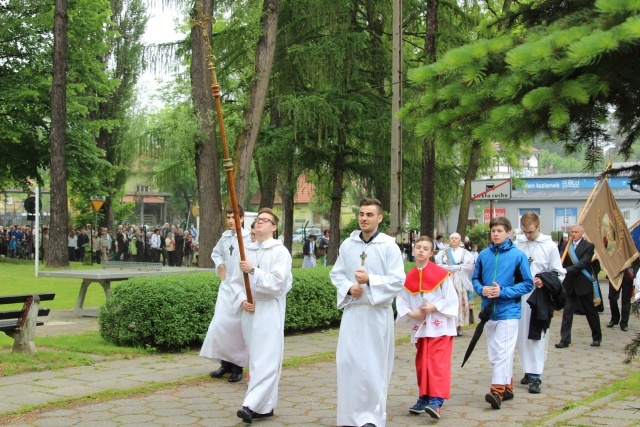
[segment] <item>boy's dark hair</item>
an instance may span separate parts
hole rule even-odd
[[[377,206],[379,215],[382,214],[382,206],[380,200],[379,200],[375,198],[371,198],[365,197],[360,202],[360,207],[365,206]]]
[[[431,247],[431,250],[434,250],[435,246],[433,240],[427,236],[421,236],[414,240],[414,245],[416,245],[420,242],[426,242],[430,243]]]
[[[266,213],[272,216],[274,222],[276,226],[278,226],[279,220],[279,219],[275,214],[272,209],[268,208],[263,208],[259,210],[258,215],[263,214],[261,213]]]
[[[238,205],[238,209],[239,217],[242,218],[245,216],[245,212],[242,206]],[[226,215],[235,213],[234,212],[232,207],[227,207],[225,211]]]
[[[506,232],[510,232],[512,230],[512,226],[509,220],[505,217],[494,217],[490,222],[489,227],[490,229],[494,227],[495,226],[503,226]]]

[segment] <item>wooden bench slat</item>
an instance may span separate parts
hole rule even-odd
[[[20,318],[22,314],[22,310],[10,310],[6,311],[0,312],[0,320],[13,319],[18,319]],[[38,316],[41,317],[46,316],[50,313],[50,309],[48,308],[40,308],[38,311]]]
[[[0,305],[5,304],[24,303],[27,298],[32,296],[34,294],[26,294],[24,295],[18,295],[0,296]],[[41,302],[44,301],[50,301],[54,299],[56,293],[42,293],[38,294]]]
[[[15,328],[19,326],[17,321],[0,321],[0,332],[11,332],[15,330]],[[36,326],[40,326],[44,325],[44,322],[40,321],[36,322]]]

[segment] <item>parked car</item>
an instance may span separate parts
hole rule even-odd
[[[297,229],[293,234],[293,243],[302,243],[303,241],[303,236],[308,236],[312,234],[316,236],[317,240],[318,239],[322,236],[322,231],[319,229],[314,227],[310,227],[305,230],[301,228]],[[305,235],[303,231],[307,233]]]

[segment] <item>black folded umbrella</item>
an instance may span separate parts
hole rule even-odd
[[[490,318],[493,306],[493,302],[485,307],[478,315],[480,322],[477,326],[466,351],[463,360],[461,367],[463,367],[473,351],[479,339],[483,332],[486,323]]]

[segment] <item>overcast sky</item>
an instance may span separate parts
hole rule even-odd
[[[148,44],[157,44],[171,42],[184,38],[184,35],[179,33],[175,30],[175,18],[181,18],[179,12],[173,9],[156,4],[155,6],[149,6],[148,11],[150,18],[147,24],[147,29],[143,37],[143,43]],[[158,87],[157,81],[161,76],[155,76],[150,72],[145,72],[140,78],[138,84],[141,94],[142,102],[148,105],[161,106],[157,101],[152,101],[151,98],[154,92]]]

